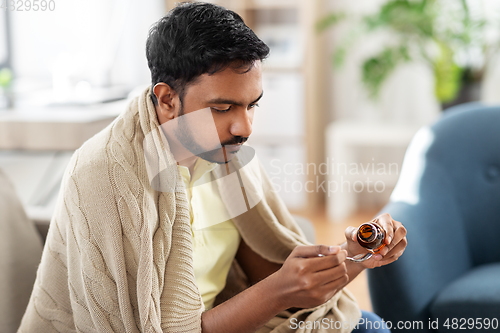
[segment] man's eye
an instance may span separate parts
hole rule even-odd
[[[249,107],[247,108],[252,109],[256,107],[259,107],[259,105],[260,104],[257,103],[249,105]]]
[[[230,106],[226,109],[220,109],[212,107],[211,109],[219,113],[224,113],[230,111],[230,110],[232,106]]]

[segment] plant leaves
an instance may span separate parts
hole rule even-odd
[[[382,86],[385,81],[398,65],[404,62],[411,60],[407,45],[402,46],[394,47],[386,47],[378,54],[364,61],[362,68],[362,80],[369,93],[371,98],[378,98]]]
[[[442,103],[446,103],[455,99],[461,87],[461,80],[463,69],[453,61],[453,51],[443,43],[438,43],[441,53],[434,63],[435,90],[435,94],[438,100]]]
[[[333,12],[324,17],[318,21],[317,20],[316,27],[317,32],[321,32],[333,25],[335,25],[339,22],[345,19],[346,15],[343,13],[337,13]]]

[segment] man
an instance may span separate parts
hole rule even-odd
[[[360,313],[355,301],[343,287],[364,269],[384,265],[397,260],[406,247],[405,228],[387,215],[379,216],[378,223],[387,231],[386,246],[373,258],[362,263],[347,262],[346,257],[366,252],[355,242],[355,229],[346,230],[347,242],[340,246],[312,246],[307,244],[291,216],[277,196],[256,158],[242,145],[251,134],[253,114],[262,95],[261,62],[270,51],[234,12],[209,4],[196,3],[179,5],[152,28],[147,43],[147,57],[152,76],[152,86],[134,100],[126,111],[107,128],[83,145],[75,154],[64,177],[61,195],[51,226],[32,295],[21,326],[20,332],[42,331],[207,332],[299,332],[306,326],[321,321],[323,326],[318,332],[350,332],[359,319]],[[341,328],[333,326],[341,322]]]

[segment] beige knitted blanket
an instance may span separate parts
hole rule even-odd
[[[111,125],[88,141],[75,153],[65,174],[56,209],[50,228],[29,305],[21,323],[20,332],[201,332],[201,315],[204,309],[193,272],[191,234],[188,204],[183,184],[159,125],[148,89],[130,103],[129,107]],[[305,243],[302,235],[283,203],[278,198],[264,172],[260,172],[261,184],[255,184],[255,167],[238,173],[250,199],[261,194],[261,201],[250,203],[250,210],[232,218],[246,243],[261,256],[273,262],[282,263],[294,247]],[[345,321],[356,321],[360,314],[356,303],[348,293],[339,292],[332,300],[317,308],[297,312],[294,317],[304,320],[320,320],[324,318]],[[238,292],[244,281],[235,263],[229,275],[226,288],[217,299],[219,303]],[[285,321],[272,332],[310,332],[306,329],[293,330]],[[223,201],[231,198],[231,189],[227,190],[223,181],[220,186]],[[335,332],[335,330],[314,330],[314,332]],[[347,328],[337,332],[349,332]]]

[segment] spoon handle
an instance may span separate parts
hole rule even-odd
[[[373,255],[372,253],[368,253],[364,255],[360,254],[353,257],[348,257],[345,259],[347,259],[354,262],[363,262],[371,258]]]
[[[370,253],[363,254],[359,254],[353,257],[346,257],[346,259],[355,262],[363,262],[371,258],[374,255],[371,253]],[[318,257],[324,257],[324,255],[320,254],[319,253]]]

